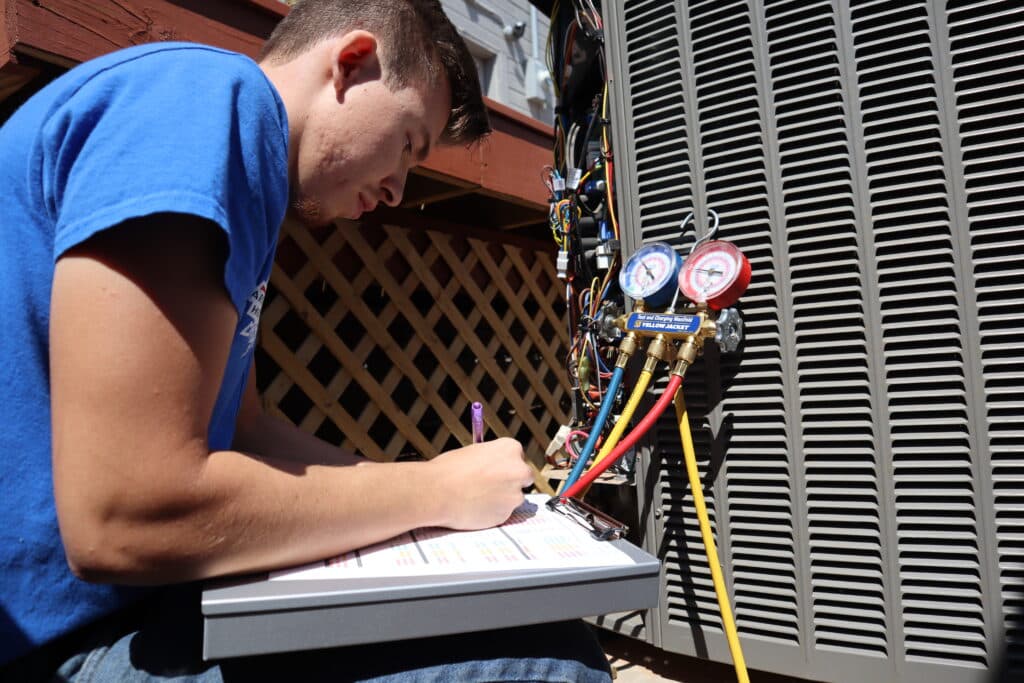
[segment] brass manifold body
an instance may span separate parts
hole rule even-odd
[[[615,318],[613,324],[625,334],[619,346],[619,354],[616,367],[625,367],[629,359],[639,348],[641,339],[649,338],[644,371],[652,371],[658,361],[676,361],[671,372],[683,377],[687,369],[702,352],[705,341],[710,338],[716,339],[724,351],[735,350],[742,338],[742,323],[735,309],[728,309],[715,313],[702,305],[696,307],[691,314],[655,313],[639,310]],[[673,342],[681,339],[678,350],[673,354]]]

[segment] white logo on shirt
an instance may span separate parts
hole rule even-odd
[[[246,349],[244,355],[249,355],[253,350],[256,343],[260,316],[267,289],[267,280],[258,285],[248,297],[245,315],[244,327],[240,330],[240,335],[246,339],[247,343]]]

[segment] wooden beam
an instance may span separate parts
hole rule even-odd
[[[13,51],[27,51],[42,55],[53,55],[57,62],[81,62],[124,47],[156,41],[183,40],[220,46],[254,57],[278,20],[266,8],[249,2],[242,3],[225,0],[181,0],[167,1],[137,0],[92,0],[86,3],[75,0],[8,0],[14,7]]]
[[[276,21],[288,14],[290,7],[284,3],[277,0],[244,0],[247,2],[267,12],[274,17]]]
[[[4,100],[19,90],[30,82],[40,73],[39,69],[18,64],[12,61],[3,62],[3,57],[0,55],[0,101]]]
[[[364,216],[359,223],[351,222],[353,226],[363,227],[396,225],[408,228],[436,231],[484,240],[490,240],[531,250],[555,252],[557,248],[551,239],[542,239],[485,228],[429,216],[415,210],[383,206]]]
[[[14,5],[6,0],[0,0],[0,101],[2,101],[23,87],[40,73],[39,69],[19,64],[17,57],[13,51],[15,24]]]
[[[537,209],[546,209],[548,193],[540,178],[543,166],[551,164],[553,139],[550,128],[503,105],[487,100],[493,132],[481,143],[468,148],[460,147],[438,147],[420,167],[446,177],[457,178],[479,185],[481,193]]]
[[[459,197],[476,192],[479,188],[472,186],[453,187],[449,185],[449,189],[424,195],[414,196],[404,199],[400,206],[404,208],[420,208],[446,200]]]
[[[15,8],[12,0],[0,0],[0,68],[9,63],[17,61],[13,52],[13,47],[15,42],[16,24],[14,12]]]
[[[511,222],[503,223],[498,227],[502,230],[507,230],[509,231],[530,226],[547,227],[546,219],[535,219],[523,219]]]

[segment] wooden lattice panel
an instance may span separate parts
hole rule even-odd
[[[483,401],[489,437],[512,436],[522,442],[532,463],[540,465],[547,442],[565,420],[570,398],[564,364],[568,335],[565,325],[564,289],[554,273],[553,253],[542,245],[524,246],[437,231],[341,222],[319,234],[286,223],[261,320],[258,383],[266,408],[329,441],[381,461],[432,455],[469,443],[469,404]]]

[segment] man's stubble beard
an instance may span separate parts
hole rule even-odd
[[[314,229],[324,227],[331,224],[331,219],[323,215],[322,206],[318,201],[307,197],[295,197],[292,201],[290,209],[292,216],[308,228]]]

